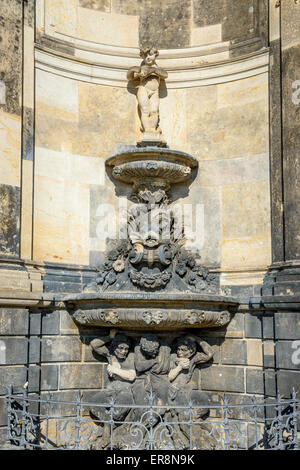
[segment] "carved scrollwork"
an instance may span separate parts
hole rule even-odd
[[[98,321],[113,325],[118,324],[120,321],[119,317],[117,313],[113,311],[94,310],[90,311],[86,310],[77,310],[74,315],[74,318],[78,323],[83,324],[94,324]]]
[[[201,324],[217,326],[223,326],[229,323],[231,317],[228,311],[217,312],[211,311],[204,311],[206,310],[199,311],[193,310],[185,313],[184,317],[184,321],[190,325]]]
[[[167,320],[168,316],[167,312],[163,311],[144,311],[139,313],[139,320],[143,321],[144,322],[148,325],[152,325],[154,324],[158,325],[162,322]]]

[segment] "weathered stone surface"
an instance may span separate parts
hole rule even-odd
[[[101,11],[110,12],[111,6],[111,0],[79,0],[79,6],[81,7],[88,8]]]
[[[230,414],[230,418],[233,419],[250,421],[253,420],[254,414],[252,399],[252,395],[244,395],[238,394],[226,393],[226,396],[230,405],[249,405],[249,407],[240,407],[232,408]],[[264,409],[265,408],[261,407],[256,409],[258,421],[262,420],[264,416]],[[257,404],[263,403],[263,397],[257,397]]]
[[[42,341],[41,358],[42,362],[79,362],[81,359],[81,343],[79,338],[75,337],[59,337],[55,338],[43,338]]]
[[[41,368],[41,390],[47,391],[48,390],[56,390],[58,387],[58,366],[56,365],[42,365]]]
[[[247,345],[247,365],[258,366],[262,366],[263,364],[263,345],[261,340],[252,339],[248,339],[246,343]]]
[[[287,398],[289,398],[292,392],[293,387],[296,391],[299,391],[300,385],[300,372],[298,371],[279,370],[277,374],[277,377],[278,389],[283,396]]]
[[[278,341],[275,346],[276,356],[276,366],[280,369],[285,369],[296,370],[300,371],[300,341]]]
[[[26,335],[28,332],[28,310],[23,309],[0,308],[0,335]]]
[[[229,338],[229,337],[234,338],[239,338],[243,337],[244,333],[244,314],[242,313],[236,313],[233,317],[228,326],[226,329],[226,337]]]
[[[222,105],[222,89],[229,86],[225,84],[191,89],[187,95],[189,112],[187,116],[187,133],[188,139],[191,143],[191,154],[206,159],[219,159],[240,157],[247,154],[258,154],[265,153],[268,148],[268,101],[266,76],[265,84],[254,88],[252,78],[243,80],[236,88],[232,87],[231,105]],[[248,97],[245,92],[248,88]]]
[[[64,311],[60,311],[61,324],[60,329],[62,335],[73,334],[78,334],[78,328],[74,321],[70,315],[69,312],[62,310]]]
[[[25,367],[19,366],[0,366],[0,395],[5,395],[7,392],[7,388],[9,385],[13,385],[16,392],[20,391],[24,385],[26,381],[26,371]]]
[[[226,339],[221,345],[221,358],[222,364],[228,364],[232,365],[236,364],[241,365],[247,364],[247,345],[246,341],[235,339]]]
[[[264,367],[271,367],[269,368],[275,367],[275,343],[272,341],[266,341],[266,339],[263,343],[263,363]]]
[[[289,339],[291,340],[295,339],[296,340],[300,338],[300,312],[275,312],[275,333],[276,339],[285,340]]]
[[[299,6],[293,5],[295,17],[293,21],[298,21],[298,24],[292,22],[290,15],[285,7],[283,16],[288,15],[289,24],[282,32],[284,47],[282,51],[282,85],[283,135],[283,157],[284,161],[283,172],[285,184],[284,185],[284,197],[285,243],[285,256],[287,260],[299,259],[300,255],[299,226],[298,222],[300,215],[300,201],[299,197],[300,189],[300,156],[299,151],[300,143],[299,130],[300,126],[299,105],[299,100],[295,96],[295,90],[299,89],[299,84],[295,89],[296,80],[299,80],[300,67],[299,18]],[[287,3],[292,4],[292,0]]]
[[[45,335],[55,335],[59,334],[60,330],[60,315],[59,311],[55,311],[53,312],[43,313],[42,316],[42,334]]]
[[[20,188],[7,185],[1,185],[0,188],[0,252],[5,255],[18,256],[19,252],[19,242],[20,236],[19,232],[20,216]]]
[[[13,114],[6,113],[0,110],[0,133],[1,137],[0,142],[0,162],[1,166],[0,183],[6,185],[13,187],[20,187],[21,157],[21,117]]]
[[[216,366],[212,365],[212,366],[206,369],[201,369],[201,389],[206,390],[210,390],[234,392],[245,392],[244,377],[244,369],[241,367],[220,366]]]
[[[142,10],[140,11],[139,24],[139,42],[142,47],[154,43],[156,47],[162,49],[187,47],[190,42],[191,14],[191,0],[182,0],[178,3],[171,0],[167,0],[162,3],[158,0],[144,0]],[[177,33],[179,29],[180,34]]]
[[[262,368],[258,369],[247,368],[246,371],[246,392],[250,394],[264,394],[264,375],[263,370]]]
[[[5,337],[1,337],[2,347],[5,347],[5,360],[4,364],[23,364],[27,362],[27,356],[28,340],[25,338]]]
[[[270,315],[266,314],[263,317],[263,338],[266,339],[273,339],[274,337],[274,317],[271,313]]]
[[[35,392],[39,393],[41,389],[40,381],[41,373],[41,367],[38,365],[29,365],[28,372],[28,392],[33,393],[31,392]]]
[[[271,198],[272,236],[272,258],[274,262],[284,260],[284,231],[282,207],[283,196],[282,192],[283,188],[282,161],[281,151],[282,145],[282,130],[281,95],[281,72],[280,49],[280,44],[279,39],[271,41],[270,48],[270,136],[270,163],[271,191]]]
[[[22,75],[22,3],[17,0],[13,0],[8,3],[4,0],[1,0],[0,7],[1,14],[0,18],[1,36],[0,46],[1,56],[1,63],[0,80],[3,80],[6,86],[6,103],[1,106],[4,111],[12,114],[21,115]]]
[[[102,44],[107,44],[126,47],[139,47],[138,32],[138,17],[134,15],[126,15],[106,12],[98,10],[94,10],[78,7],[77,26],[77,36],[84,40],[91,41]]]
[[[6,426],[7,424],[7,402],[6,398],[0,398],[0,426]]]
[[[23,112],[23,139],[22,158],[28,160],[33,161],[34,145],[34,115],[33,110],[27,107],[24,107]]]
[[[60,365],[60,388],[63,389],[93,388],[98,389],[102,387],[102,382],[103,368],[102,364],[82,364],[78,365]]]
[[[256,236],[265,234],[269,234],[270,229],[269,212],[269,181],[263,182],[248,182],[247,184],[239,185],[225,186],[223,190],[223,196],[222,200],[223,204],[222,213],[223,235],[224,239],[240,238],[250,236]],[[246,212],[248,217],[243,217]]]
[[[41,333],[41,323],[42,313],[38,312],[31,312],[30,315],[30,334],[33,335],[40,335]]]
[[[261,338],[262,334],[262,316],[257,314],[253,314],[247,313],[245,315],[245,336],[249,338]]]

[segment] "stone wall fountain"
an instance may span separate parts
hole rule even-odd
[[[102,404],[112,398],[123,403],[142,404],[146,402],[145,393],[153,393],[157,404],[187,405],[191,400],[199,405],[208,403],[207,395],[199,390],[195,391],[192,377],[196,366],[212,360],[213,349],[199,337],[199,328],[225,327],[238,307],[236,299],[220,295],[217,276],[197,262],[195,254],[186,249],[184,224],[172,203],[170,191],[174,185],[190,185],[199,163],[193,156],[167,147],[159,127],[159,82],[167,77],[167,73],[156,65],[155,60],[158,53],[155,49],[149,48],[140,52],[144,59],[140,67],[134,67],[128,71],[128,78],[136,84],[139,110],[142,127],[142,138],[137,145],[108,157],[106,161],[107,171],[114,183],[122,182],[132,187],[131,204],[121,240],[111,240],[104,264],[99,268],[97,278],[84,288],[84,293],[65,296],[63,302],[75,322],[81,327],[109,327],[107,335],[96,338],[90,344],[96,354],[107,357],[109,383],[106,389],[99,392],[95,400]],[[98,444],[99,448],[105,448],[105,428]],[[126,414],[119,417],[122,422]],[[185,393],[178,393],[181,388]]]

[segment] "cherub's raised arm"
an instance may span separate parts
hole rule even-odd
[[[140,67],[138,66],[134,66],[136,67],[132,67],[128,70],[127,75],[127,80],[134,80],[136,78],[135,75],[135,74],[140,72]]]
[[[90,343],[90,345],[95,352],[101,355],[107,355],[107,348],[104,348],[105,345],[112,341],[116,334],[117,330],[111,328],[110,333],[110,334],[105,336],[101,336],[92,340]]]

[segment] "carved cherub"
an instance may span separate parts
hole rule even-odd
[[[155,47],[147,47],[140,50],[140,54],[143,60],[141,65],[130,68],[127,74],[127,79],[130,80],[137,81],[137,99],[141,118],[142,130],[144,133],[161,135],[161,131],[158,126],[159,122],[159,91],[160,81],[167,78],[168,73],[157,65],[155,61],[159,53]]]
[[[133,387],[134,402],[140,405],[147,403],[147,392],[152,391],[155,396],[155,403],[159,405],[167,405],[169,384],[168,373],[170,366],[170,347],[161,342],[155,334],[144,334],[141,338],[139,343],[135,348],[135,366],[137,373],[137,377]],[[141,415],[143,411],[138,409],[136,415]],[[161,414],[164,415],[164,410],[161,410]]]
[[[109,403],[112,398],[117,404],[128,405],[128,407],[120,408],[115,408],[114,413],[114,417],[115,421],[120,421],[124,420],[130,410],[130,405],[133,405],[132,384],[136,378],[136,374],[134,364],[134,354],[129,352],[130,346],[130,341],[128,337],[122,334],[117,334],[117,330],[111,329],[109,335],[96,338],[92,340],[90,344],[93,350],[98,354],[107,358],[108,362],[107,370],[109,378],[109,383],[107,389],[99,392],[95,395],[94,400],[96,403],[103,404]],[[105,448],[108,444],[110,440],[110,428],[109,424],[104,424],[103,434],[101,440],[101,448]],[[107,421],[106,408],[95,407],[91,409],[92,414],[97,417],[100,421]]]
[[[170,370],[168,376],[171,383],[170,390],[170,400],[177,404],[177,405],[186,406],[191,402],[195,405],[208,405],[209,400],[206,394],[196,389],[193,383],[191,382],[194,371],[197,365],[205,363],[211,360],[213,356],[213,349],[209,344],[193,334],[178,337],[176,344],[176,353],[171,355],[171,361]],[[199,412],[198,417],[204,416],[208,411],[208,409],[203,409]],[[197,346],[201,348],[201,351],[197,351]]]

